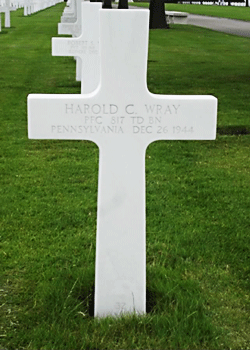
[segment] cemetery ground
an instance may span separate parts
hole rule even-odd
[[[217,17],[234,19],[239,20],[250,21],[250,7],[230,6],[217,6],[205,5],[183,4],[177,4],[169,3],[165,5],[165,9],[169,11],[175,11],[186,12],[192,14],[202,15],[207,16],[213,16]],[[149,8],[149,3],[147,2],[134,2],[129,5]]]
[[[250,185],[250,119],[249,81],[250,73],[249,39],[190,26],[172,25],[170,30],[155,30],[150,32],[148,71],[148,86],[150,91],[159,94],[213,94],[219,100],[217,140],[213,141],[158,141],[149,146],[146,157],[147,235],[147,314],[143,316],[125,316],[118,319],[110,318],[99,320],[93,318],[93,302],[98,166],[98,148],[93,143],[84,141],[65,141],[27,140],[27,94],[32,93],[80,93],[80,83],[75,82],[75,64],[72,57],[51,57],[51,37],[57,36],[57,27],[64,5],[64,3],[24,18],[22,9],[12,13],[11,27],[0,32],[0,68],[1,162],[1,297],[0,310],[1,316],[0,349],[92,349],[250,349]]]

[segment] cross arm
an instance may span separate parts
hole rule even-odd
[[[64,95],[34,94],[30,94],[28,97],[28,137],[31,139],[69,139],[87,140],[95,142],[96,128],[101,121],[100,118],[89,110],[90,106],[88,98],[82,100],[81,95],[70,95],[62,94]]]
[[[28,130],[29,138],[42,139],[77,139],[94,141],[98,144],[103,140],[117,137],[130,139],[134,138],[146,148],[149,143],[158,140],[211,140],[216,138],[216,131],[217,99],[212,96],[173,96],[155,95],[147,92],[143,99],[142,92],[128,98],[122,103],[110,95],[101,93],[101,85],[97,90],[87,95],[40,95],[32,94],[28,96]]]
[[[4,5],[6,6],[0,6],[0,13],[4,13],[12,11],[16,11],[18,9],[14,6],[8,6]]]
[[[172,140],[212,140],[216,138],[217,112],[217,97],[206,95],[192,95],[188,96],[168,95],[156,95],[148,92],[148,98],[142,107],[144,111],[144,121],[146,126],[151,134],[149,136],[150,142],[167,139]]]
[[[89,53],[93,53],[98,54],[98,46],[97,48],[98,43],[91,42],[87,40],[81,39],[83,40],[78,40],[81,38],[52,38],[52,55],[55,56],[80,56]]]

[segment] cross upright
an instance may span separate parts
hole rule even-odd
[[[100,80],[100,66],[99,43],[99,11],[102,7],[102,3],[98,2],[97,3],[83,2],[81,4],[81,14],[82,28],[80,36],[75,38],[52,38],[52,56],[76,56],[80,58],[81,62],[81,93],[90,93],[96,89]]]
[[[16,9],[16,7],[12,6],[10,6],[10,0],[6,0],[4,6],[0,6],[0,13],[3,12],[5,13],[5,28],[9,28],[11,27],[10,20],[10,13],[11,11],[15,11]]]
[[[216,139],[217,99],[212,96],[193,96],[159,95],[153,94],[148,91],[146,82],[147,64],[149,10],[100,10],[100,48],[101,66],[100,83],[97,89],[90,94],[64,95],[28,95],[28,129],[29,139],[69,139],[89,140],[95,142],[100,149],[99,162],[97,228],[95,288],[95,316],[101,317],[135,312],[141,314],[146,313],[146,261],[145,236],[146,232],[145,215],[145,154],[147,146],[152,142],[159,140],[205,140]]]

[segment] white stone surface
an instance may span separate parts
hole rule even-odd
[[[77,18],[76,11],[76,0],[73,0],[69,2],[68,1],[67,5],[64,10],[63,14],[61,18],[61,23],[71,23],[75,22]]]
[[[32,15],[30,14],[34,13],[34,2],[32,0],[28,0],[24,6],[24,10],[25,14],[23,15]]]
[[[58,26],[58,34],[62,34],[71,35],[75,37],[77,37],[81,35],[81,24],[82,26],[81,17],[81,2],[84,0],[76,0],[76,21],[72,23],[59,23]]]
[[[146,308],[145,197],[145,154],[147,146],[152,142],[158,140],[206,140],[215,139],[216,133],[217,99],[212,96],[193,96],[157,95],[149,92],[146,85],[147,67],[149,10],[108,10],[100,10],[100,29],[101,78],[99,87],[92,93],[85,95],[28,95],[28,136],[33,139],[69,139],[89,140],[95,142],[100,148],[99,168],[96,259],[95,294],[95,316],[101,317],[130,312],[145,313]]]
[[[10,5],[10,0],[5,0],[5,5],[1,6],[0,7],[0,13],[3,12],[5,13],[5,28],[10,28],[11,26],[10,17],[10,13],[11,11],[15,11],[16,9],[17,8]]]
[[[99,43],[99,11],[102,7],[102,3],[91,3],[86,1],[81,3],[82,30],[80,36],[76,38],[52,38],[52,56],[78,56],[81,60],[80,74],[81,86],[81,93],[88,93],[94,91],[97,87],[100,81],[100,66]]]
[[[33,13],[33,6],[34,8],[33,1],[31,0],[26,0],[23,2],[24,12],[24,16],[27,16]]]

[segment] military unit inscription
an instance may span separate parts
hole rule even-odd
[[[65,104],[64,113],[65,115],[70,117],[67,124],[51,124],[51,132],[54,134],[68,133],[73,134],[92,134],[96,133],[109,134],[123,134],[127,133],[131,134],[173,134],[184,133],[186,134],[194,132],[194,127],[190,123],[187,125],[178,125],[178,111],[182,109],[180,104],[164,105],[144,105],[142,114],[138,115],[136,111],[137,109],[134,104],[125,105],[124,108],[120,108],[115,104],[96,104],[92,105],[88,104]],[[75,123],[75,117],[80,115],[81,117],[80,124]],[[175,124],[169,121],[170,117],[174,118]]]
[[[92,41],[91,42],[85,41],[81,41],[77,43],[76,42],[74,43],[68,42],[69,50],[69,52],[75,52],[75,54],[93,54],[97,55],[99,52],[98,45],[99,44]]]

